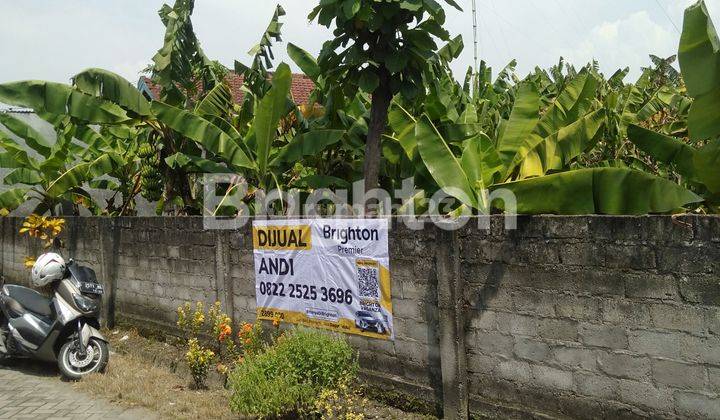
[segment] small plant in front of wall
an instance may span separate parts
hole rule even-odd
[[[62,242],[59,238],[64,229],[65,223],[65,219],[33,214],[25,219],[19,231],[20,236],[25,235],[38,240],[42,243],[44,250],[48,250],[52,248],[62,248]],[[38,256],[27,256],[24,263],[26,268],[31,269]]]
[[[178,318],[177,325],[183,333],[186,341],[187,352],[185,358],[188,367],[191,373],[195,389],[205,389],[210,367],[216,360],[216,353],[209,348],[202,340],[203,336],[207,336],[207,316],[203,302],[198,302],[193,309],[189,302],[178,308],[177,313]]]
[[[210,367],[216,358],[215,353],[211,350],[202,346],[196,338],[188,340],[188,350],[186,354],[186,361],[190,370],[195,389],[207,389],[206,383]]]
[[[242,362],[244,357],[261,351],[264,347],[262,326],[258,323],[254,324],[244,323],[236,334],[234,331],[231,318],[221,310],[221,302],[216,302],[206,310],[205,305],[201,302],[197,302],[194,306],[188,303],[178,308],[177,313],[178,318],[177,325],[183,333],[187,348],[186,361],[191,371],[197,389],[204,389],[210,366],[215,363],[215,369],[225,380],[236,363]]]

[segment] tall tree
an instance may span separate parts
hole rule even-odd
[[[358,89],[372,95],[372,101],[364,164],[365,191],[377,188],[379,181],[381,150],[381,138],[387,127],[388,111],[393,97],[399,93],[406,99],[415,100],[425,95],[423,76],[429,65],[456,57],[462,48],[462,41],[459,36],[450,42],[450,35],[443,27],[446,17],[443,6],[434,0],[322,0],[309,16],[310,21],[317,19],[320,24],[329,28],[335,26],[335,39],[325,43],[318,59],[322,79],[326,82],[342,86],[350,96]],[[436,39],[451,43],[439,53]],[[445,0],[450,5],[461,11],[455,0]]]

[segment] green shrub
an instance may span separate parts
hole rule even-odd
[[[233,411],[240,414],[264,417],[270,417],[293,413],[302,413],[313,408],[315,400],[323,389],[336,386],[355,377],[358,367],[354,352],[345,340],[313,330],[301,328],[290,331],[278,339],[275,345],[269,348],[263,353],[248,357],[234,369],[229,378],[230,389],[232,393],[230,405]]]

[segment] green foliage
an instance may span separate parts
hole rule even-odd
[[[687,129],[690,137],[697,144],[689,144],[686,140],[633,125],[628,130],[628,137],[636,146],[656,161],[669,166],[683,178],[684,183],[703,195],[709,206],[717,206],[720,201],[720,123],[717,116],[720,105],[720,79],[717,74],[720,64],[720,41],[703,0],[687,9],[680,47],[680,63],[688,94],[694,98],[687,117]]]
[[[236,60],[235,67],[236,72],[244,77],[245,83],[254,96],[258,97],[262,97],[269,87],[267,80],[268,74],[268,69],[273,67],[272,61],[274,57],[272,50],[273,40],[277,42],[281,42],[281,29],[283,24],[280,22],[280,18],[286,14],[281,5],[277,5],[272,18],[265,31],[262,35],[259,43],[254,46],[247,54],[253,57],[252,62],[249,68]]]
[[[269,348],[263,353],[247,358],[236,367],[229,377],[229,382],[232,393],[230,404],[233,411],[239,414],[263,417],[270,417],[303,412],[312,409],[315,400],[323,389],[336,387],[348,378],[356,375],[358,367],[355,355],[352,349],[343,339],[313,330],[299,328],[290,331],[278,339],[275,345]]]
[[[188,350],[185,359],[192,376],[195,389],[202,389],[206,388],[206,382],[209,372],[211,366],[215,360],[215,354],[212,350],[202,347],[197,339],[190,339],[188,342]]]
[[[3,182],[13,188],[0,195],[0,212],[7,213],[32,197],[39,201],[36,213],[55,212],[61,202],[86,207],[95,214],[132,215],[137,193],[158,204],[158,213],[236,215],[235,198],[249,203],[257,189],[300,189],[304,195],[323,187],[348,186],[365,176],[368,186],[379,185],[392,192],[407,177],[422,191],[403,202],[402,212],[412,204],[423,213],[429,196],[442,189],[459,200],[444,212],[452,214],[469,209],[482,213],[504,209],[502,202],[490,203],[488,194],[504,187],[518,193],[518,210],[524,213],[662,213],[686,210],[717,211],[720,203],[720,86],[717,74],[720,41],[702,0],[687,10],[679,54],[682,76],[672,67],[675,57],[649,57],[652,63],[633,84],[624,82],[629,69],[621,69],[606,79],[595,62],[579,69],[561,60],[549,69],[537,68],[522,80],[515,75],[515,61],[496,74],[483,62],[459,84],[447,65],[462,51],[462,38],[451,39],[445,28],[444,6],[433,0],[322,0],[309,18],[334,29],[334,39],[326,42],[318,59],[291,43],[287,54],[317,85],[308,103],[296,107],[290,92],[292,77],[289,67],[281,63],[271,78],[274,43],[281,41],[283,8],[278,5],[247,66],[236,61],[235,70],[244,76],[244,102],[237,105],[224,79],[227,69],[206,57],[191,25],[194,0],[178,0],[158,12],[167,32],[149,70],[162,95],[150,101],[119,75],[100,69],[88,69],[75,76],[71,85],[34,81],[0,84],[0,102],[30,108],[56,128],[56,138],[47,138],[15,117],[0,113],[0,166],[11,170]],[[228,185],[221,209],[204,209],[198,177],[206,173],[228,173],[251,184],[242,198],[237,184]],[[112,198],[103,206],[90,200],[89,187],[111,190]]]
[[[10,212],[28,199],[35,199],[38,203],[33,211],[39,214],[47,212],[54,213],[57,206],[63,202],[69,202],[84,206],[96,214],[100,214],[104,211],[91,199],[86,187],[105,187],[113,185],[117,190],[129,191],[132,180],[126,178],[127,155],[133,156],[134,150],[117,138],[110,139],[86,126],[74,124],[67,118],[59,118],[56,127],[56,138],[52,141],[43,137],[40,133],[21,120],[5,114],[0,114],[0,122],[37,153],[35,158],[28,155],[23,145],[0,131],[0,147],[6,151],[0,154],[0,167],[13,169],[2,181],[8,185],[26,185],[30,188],[16,188],[5,194],[0,207]],[[120,185],[115,184],[106,178],[108,174],[122,180]],[[111,200],[104,212],[112,213],[114,200]],[[84,147],[78,145],[74,140],[81,142]]]
[[[686,10],[683,30],[680,44],[679,59],[688,94],[695,99],[688,116],[688,124],[690,131],[690,136],[694,139],[703,139],[712,138],[720,135],[720,84],[720,41],[704,1],[701,0]]]
[[[271,361],[265,361],[260,358],[250,366],[249,361],[239,365],[230,377],[231,390],[243,390],[239,392],[233,392],[230,401],[231,410],[239,414],[250,415],[262,418],[270,418],[279,417],[285,414],[304,411],[314,400],[317,394],[313,386],[308,383],[299,383],[290,372],[278,372],[270,376],[263,370],[267,368],[273,368]]]
[[[58,115],[67,115],[89,123],[101,124],[106,123],[120,123],[128,121],[130,118],[124,110],[116,104],[83,92],[72,87],[57,83],[38,81],[27,81],[4,84],[0,85],[0,102],[7,104],[30,108],[36,111]]]
[[[214,65],[205,55],[195,34],[191,19],[194,8],[194,0],[177,0],[173,6],[165,5],[159,10],[159,15],[166,28],[163,46],[153,58],[153,64],[152,68],[153,80],[161,86],[161,100],[172,105],[182,106],[197,94],[197,80],[201,81],[204,90],[209,91],[218,82]]]
[[[665,213],[672,212],[689,204],[701,202],[702,198],[672,182],[643,172],[617,168],[593,168],[566,172],[497,185],[494,189],[500,188],[511,191],[515,195],[518,214],[569,214],[574,215],[597,214],[639,215],[654,213]],[[505,203],[497,202],[498,208],[504,208]]]
[[[423,94],[423,74],[429,62],[442,60],[437,54],[438,47],[435,40],[450,41],[450,35],[442,26],[445,22],[445,12],[442,6],[434,1],[404,1],[396,0],[380,2],[369,0],[330,0],[321,2],[311,13],[310,18],[327,27],[335,26],[335,40],[326,42],[318,60],[324,78],[341,84],[346,92],[359,88],[368,93],[373,93],[385,77],[393,94],[400,92],[409,100]],[[457,56],[460,45],[456,45],[450,55]],[[452,0],[445,2],[460,10],[459,6]]]
[[[139,117],[146,117],[150,115],[150,105],[143,95],[136,88],[121,77],[108,71],[100,69],[89,69],[76,75],[73,80],[74,86],[82,92],[113,102],[125,110]]]

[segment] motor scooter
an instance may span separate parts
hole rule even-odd
[[[78,380],[92,373],[104,371],[109,361],[109,351],[108,342],[99,331],[99,319],[102,302],[103,288],[98,282],[95,273],[92,269],[78,265],[75,261],[69,260],[63,279],[49,285],[52,291],[51,299],[32,289],[16,285],[0,285],[0,358],[29,358],[49,362],[56,362],[63,376],[71,380]]]

